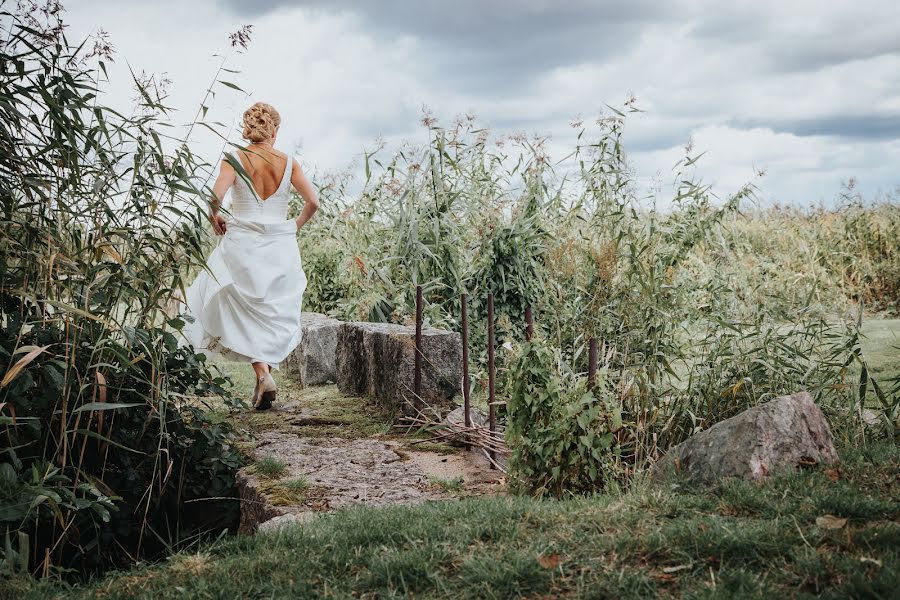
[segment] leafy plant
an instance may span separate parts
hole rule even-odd
[[[164,84],[152,78],[135,79],[141,101],[132,116],[102,106],[100,88],[109,49],[104,43],[71,47],[65,38],[58,4],[52,1],[40,10],[3,14],[0,48],[0,374],[0,478],[3,482],[0,527],[5,539],[3,568],[46,575],[75,568],[79,573],[156,558],[237,522],[234,475],[241,459],[233,447],[235,431],[205,410],[203,396],[223,396],[232,407],[240,404],[227,391],[229,382],[199,354],[178,344],[177,335],[184,322],[170,316],[171,300],[190,272],[202,266],[206,229],[203,183],[211,169],[191,153],[187,140],[168,137]]]
[[[533,493],[555,495],[590,493],[603,488],[605,483],[622,475],[618,434],[622,427],[621,409],[608,386],[605,373],[601,371],[595,387],[588,391],[586,378],[564,368],[559,354],[540,339],[525,343],[509,370],[507,441],[511,449],[510,472],[517,485]]]

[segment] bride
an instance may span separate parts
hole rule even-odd
[[[198,350],[203,349],[220,354],[229,360],[251,364],[257,380],[252,399],[253,406],[260,411],[271,407],[276,395],[276,384],[270,372],[299,344],[302,335],[300,321],[302,298],[307,283],[295,234],[308,222],[319,207],[317,194],[296,160],[273,147],[281,120],[279,113],[269,104],[257,102],[243,114],[243,138],[251,143],[244,149],[225,157],[212,190],[210,218],[214,232],[222,238],[207,259],[207,270],[202,271],[186,291],[184,339]],[[286,218],[292,185],[305,201],[301,214],[294,220]],[[232,188],[232,204],[228,220],[219,212],[224,194]]]

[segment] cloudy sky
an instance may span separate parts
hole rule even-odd
[[[723,2],[690,0],[612,2],[601,0],[178,0],[70,0],[66,4],[70,39],[104,28],[117,51],[109,94],[111,104],[129,102],[128,70],[164,73],[172,81],[170,102],[183,122],[191,119],[220,61],[213,54],[227,54],[229,67],[242,71],[228,78],[250,92],[249,98],[219,86],[211,117],[236,124],[242,110],[255,99],[270,102],[283,114],[279,145],[297,153],[310,170],[339,170],[351,164],[380,137],[391,146],[426,139],[419,121],[424,104],[444,123],[470,111],[495,132],[523,132],[549,136],[552,155],[562,158],[574,145],[573,118],[591,120],[603,112],[605,103],[619,107],[632,94],[645,112],[628,118],[626,149],[643,186],[672,180],[672,168],[690,139],[697,151],[706,151],[698,171],[721,197],[754,179],[765,202],[802,203],[831,202],[846,179],[856,178],[867,197],[893,191],[900,185],[900,4],[895,0],[765,0]],[[245,24],[253,24],[252,42],[246,52],[232,53],[227,35]],[[198,149],[213,156],[219,147],[211,138],[197,138]]]

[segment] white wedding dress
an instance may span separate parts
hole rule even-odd
[[[232,361],[267,363],[274,370],[302,340],[300,319],[302,299],[307,283],[296,237],[296,221],[287,218],[293,158],[289,156],[280,185],[270,197],[261,200],[251,185],[238,175],[232,189],[231,219],[227,219],[226,232],[207,259],[208,270],[200,273],[187,290],[184,311],[184,342],[193,345],[195,350],[212,352]]]

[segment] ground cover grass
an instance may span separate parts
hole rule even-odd
[[[523,497],[490,497],[431,503],[424,506],[342,510],[280,533],[230,539],[177,555],[162,565],[140,568],[77,587],[46,582],[16,582],[9,592],[25,600],[39,598],[152,598],[367,597],[508,598],[512,597],[639,598],[658,596],[693,598],[833,597],[893,598],[900,583],[900,499],[897,486],[900,475],[900,455],[895,445],[881,443],[843,450],[840,466],[797,472],[760,485],[733,480],[700,489],[670,482],[656,487],[640,483],[627,492],[611,491],[587,499],[539,500]]]

